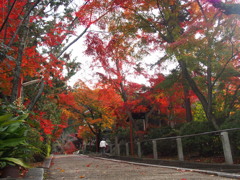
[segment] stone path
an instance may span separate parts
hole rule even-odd
[[[137,165],[121,162],[113,161],[105,159],[101,159],[93,158],[83,155],[58,155],[53,158],[51,167],[47,171],[45,174],[45,180],[77,180],[81,179],[96,180],[202,180],[216,180],[230,179],[227,178],[200,173],[181,170],[178,170],[160,167],[156,167]]]

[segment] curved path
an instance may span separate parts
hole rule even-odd
[[[146,166],[135,164],[126,163],[119,161],[114,161],[101,158],[94,158],[83,155],[58,155],[53,157],[51,166],[48,170],[45,175],[45,180],[77,180],[81,179],[96,180],[164,180],[204,180],[216,180],[230,179],[228,178],[220,177],[207,174],[200,173],[182,170],[173,169],[154,166]]]

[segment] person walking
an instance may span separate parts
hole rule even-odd
[[[106,148],[108,144],[107,143],[105,140],[106,139],[103,139],[100,141],[100,145],[99,145],[101,152],[102,155],[106,154],[105,153]]]

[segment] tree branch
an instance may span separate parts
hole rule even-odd
[[[188,83],[201,102],[203,106],[205,112],[207,112],[208,103],[206,99],[202,93],[200,91],[195,82],[191,77],[192,76],[190,76],[185,63],[183,60],[179,60],[179,64],[183,73],[184,78],[188,81]]]
[[[34,4],[28,11],[25,15],[21,22],[20,23],[13,36],[8,45],[9,46],[11,46],[15,38],[18,33],[18,32],[20,29],[23,23],[29,16],[31,12],[34,8],[36,5],[37,7],[37,4],[42,0],[36,0],[36,2]]]
[[[238,54],[236,53],[232,55],[227,61],[224,65],[220,72],[219,72],[211,86],[213,87],[216,83],[217,81],[221,76],[225,70],[230,61]]]
[[[44,89],[44,81],[43,78],[40,84],[40,87],[37,94],[33,99],[30,104],[29,104],[27,109],[30,110],[32,110],[37,101],[41,96]]]
[[[207,18],[205,14],[202,6],[199,1],[200,0],[195,0],[200,8],[201,11],[204,17],[206,23],[207,22],[208,22]]]
[[[9,17],[15,4],[17,0],[14,0],[14,1],[7,15],[7,16],[4,21],[0,29],[0,34],[3,29],[8,20]]]
[[[76,38],[69,44],[58,54],[57,59],[61,57],[61,56],[66,50],[80,39],[87,31],[90,27],[90,26],[89,24],[77,38]]]
[[[91,126],[91,124],[86,121],[87,124],[90,129],[94,135],[97,135],[97,131],[96,133]]]

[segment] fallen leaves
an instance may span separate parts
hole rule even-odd
[[[65,170],[61,168],[58,167],[54,169],[61,171],[59,172],[65,172]]]
[[[91,165],[92,164],[87,164],[86,167],[90,167]]]

